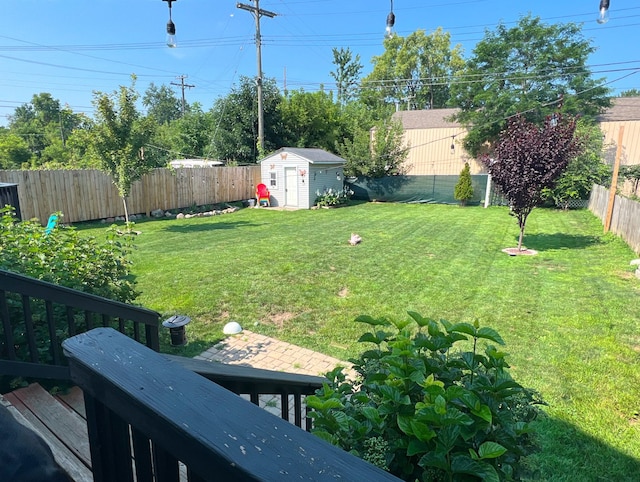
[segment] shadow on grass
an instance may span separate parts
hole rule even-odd
[[[224,222],[200,224],[191,224],[187,225],[183,224],[170,224],[163,228],[164,231],[183,233],[189,233],[222,230],[235,229],[240,227],[257,226],[256,223],[241,221],[236,221],[234,222]]]
[[[528,248],[540,251],[555,249],[583,249],[593,245],[600,244],[601,240],[597,236],[574,235],[565,233],[541,234],[532,234],[528,235],[525,231],[524,243]]]
[[[550,417],[543,417],[536,423],[535,427],[541,451],[528,458],[527,464],[531,477],[524,480],[564,481],[577,480],[582,482],[599,481],[638,481],[640,476],[640,459],[625,454],[590,435],[583,432],[567,422]]]
[[[179,356],[191,358],[196,356],[216,345],[225,338],[224,336],[214,337],[206,340],[198,338],[198,336],[191,334],[187,329],[187,343],[182,346],[175,346],[171,345],[169,331],[161,327],[160,340],[160,352]]]

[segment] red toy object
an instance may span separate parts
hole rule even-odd
[[[261,183],[256,186],[256,197],[258,206],[270,206],[270,192],[265,184]]]

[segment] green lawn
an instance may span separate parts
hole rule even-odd
[[[517,224],[506,208],[494,208],[366,203],[335,210],[284,211],[249,209],[217,217],[140,222],[133,261],[143,305],[165,314],[188,314],[194,321],[188,328],[190,343],[181,353],[192,356],[221,338],[221,327],[230,320],[238,321],[243,327],[345,359],[363,349],[355,341],[366,328],[352,321],[358,314],[403,318],[408,310],[454,322],[477,320],[498,330],[506,341],[514,377],[524,385],[538,389],[548,403],[546,419],[539,423],[542,452],[530,461],[540,480],[569,481],[640,480],[640,285],[629,262],[637,257],[622,241],[611,235],[603,235],[601,222],[588,211],[535,210],[528,221],[524,245],[540,252],[536,257],[510,257],[499,250],[517,245]],[[347,243],[352,232],[362,235],[363,243],[353,248]],[[101,229],[94,226],[88,231],[97,235]]]

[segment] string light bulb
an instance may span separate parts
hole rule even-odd
[[[599,14],[597,19],[597,23],[602,24],[607,23],[609,19],[609,12],[610,0],[601,0],[599,6]]]
[[[172,20],[172,2],[177,0],[162,0],[168,2],[169,14],[169,21],[167,22],[166,29],[167,34],[166,43],[168,47],[173,48],[177,47],[176,38],[176,30],[175,25]]]
[[[391,9],[387,17],[386,21],[385,38],[389,39],[393,37],[394,33],[393,29],[395,22],[395,15],[393,12],[393,0],[390,0]]]

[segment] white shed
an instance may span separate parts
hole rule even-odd
[[[284,147],[259,161],[261,165],[261,179],[270,191],[270,200],[271,206],[281,206],[295,208],[308,209],[314,205],[318,192],[322,192],[326,189],[343,190],[344,178],[343,170],[346,160],[322,149],[314,148],[296,148]]]

